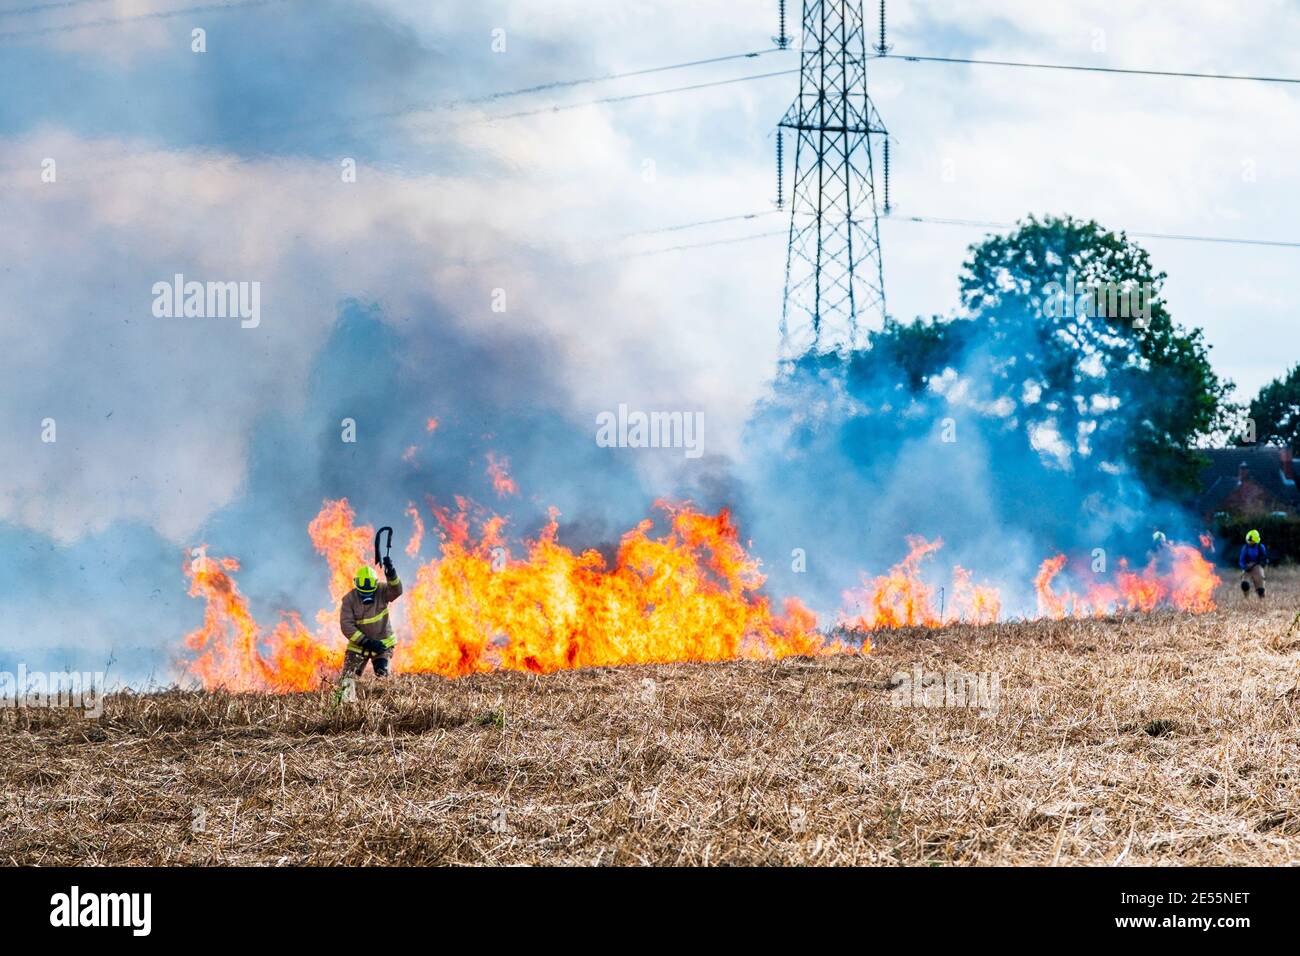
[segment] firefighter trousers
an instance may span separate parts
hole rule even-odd
[[[1262,597],[1265,589],[1265,577],[1262,565],[1255,564],[1242,571],[1242,578],[1243,590],[1248,591],[1249,586],[1253,585],[1257,593]]]
[[[385,654],[376,656],[349,651],[346,652],[343,668],[343,677],[361,677],[369,661],[372,665],[375,676],[383,677],[388,675],[392,652],[390,648]]]

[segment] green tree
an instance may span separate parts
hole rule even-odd
[[[886,362],[897,368],[909,389],[919,391],[931,375],[956,359],[967,345],[965,338],[966,323],[946,322],[936,315],[928,320],[918,318],[908,325],[891,318],[885,318],[882,329],[868,332],[868,349],[854,356],[856,366],[869,362],[873,369]]]
[[[1145,250],[1121,233],[1109,232],[1094,222],[1051,217],[1040,220],[1031,216],[1007,236],[991,236],[973,248],[960,279],[963,304],[974,320],[986,324],[990,352],[999,358],[988,365],[999,392],[1017,401],[1020,415],[1031,430],[1051,432],[1075,454],[1122,458],[1155,493],[1175,495],[1195,489],[1202,458],[1194,450],[1225,427],[1231,383],[1219,380],[1210,364],[1202,331],[1184,329],[1173,322],[1160,292],[1166,275],[1155,271]]]
[[[1253,420],[1256,438],[1259,442],[1282,444],[1294,449],[1300,448],[1300,365],[1296,365],[1285,375],[1265,385],[1249,406],[1248,417]]]

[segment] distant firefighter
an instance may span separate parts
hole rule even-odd
[[[1151,547],[1147,554],[1148,561],[1154,564],[1160,573],[1169,573],[1172,569],[1174,555],[1173,546],[1163,531],[1157,530],[1152,535],[1152,542]]]
[[[1247,533],[1246,543],[1241,550],[1239,558],[1239,565],[1242,571],[1241,588],[1244,596],[1248,596],[1253,585],[1260,599],[1265,598],[1265,579],[1264,568],[1269,562],[1267,550],[1261,541],[1261,534],[1256,530],[1252,530]]]

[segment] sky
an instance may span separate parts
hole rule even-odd
[[[42,623],[0,636],[0,662],[129,660],[128,674],[168,675],[178,640],[202,611],[186,594],[181,561],[200,542],[244,561],[247,587],[269,608],[315,609],[321,586],[303,528],[326,494],[375,504],[369,523],[397,523],[391,509],[423,492],[485,494],[482,456],[493,443],[515,450],[514,473],[531,508],[555,504],[599,540],[675,477],[676,463],[652,454],[617,468],[590,456],[593,416],[621,405],[703,411],[712,465],[695,474],[702,498],[726,499],[725,463],[775,368],[787,221],[774,207],[774,128],[797,91],[790,74],[588,106],[595,101],[796,68],[798,51],[772,51],[776,0],[477,0],[470,2],[299,0],[217,4],[169,0],[0,0],[0,341],[10,372],[0,380],[0,437],[10,454],[0,474],[0,550],[26,570],[0,585],[0,600],[41,600]],[[871,62],[867,82],[893,138],[893,217],[880,225],[889,313],[898,318],[955,313],[959,268],[981,229],[909,221],[908,216],[1010,222],[1029,214],[1068,213],[1120,230],[1300,241],[1299,86],[1062,72],[888,60]],[[1273,38],[1297,35],[1300,4],[1273,0],[890,2],[888,30],[894,53],[1300,77],[1300,51]],[[1215,367],[1246,399],[1296,361],[1297,249],[1148,239],[1175,320],[1204,330]],[[260,283],[260,321],[154,315],[154,285],[173,278]],[[569,81],[757,51],[758,56],[573,86]],[[339,448],[341,419],[358,421],[360,443]],[[430,436],[418,426],[432,415],[448,423]],[[592,481],[611,506],[593,507]]]

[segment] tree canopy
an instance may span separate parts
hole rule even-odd
[[[1121,455],[1155,493],[1194,490],[1201,461],[1193,448],[1220,430],[1230,409],[1226,399],[1232,384],[1220,380],[1212,368],[1201,329],[1186,330],[1173,322],[1161,293],[1165,274],[1155,270],[1146,251],[1121,233],[1109,232],[1093,221],[1029,217],[1010,235],[990,237],[974,248],[961,277],[962,302],[972,315],[985,319],[994,343],[1007,338],[1021,349],[998,368],[1006,392],[1038,397],[1038,401],[1022,403],[1024,413],[1038,424],[1046,424],[1080,452],[1090,445],[1105,455]]]
[[[1293,449],[1300,448],[1300,365],[1296,365],[1287,374],[1268,383],[1250,404],[1247,415],[1254,423],[1255,439],[1261,442],[1281,444]]]

